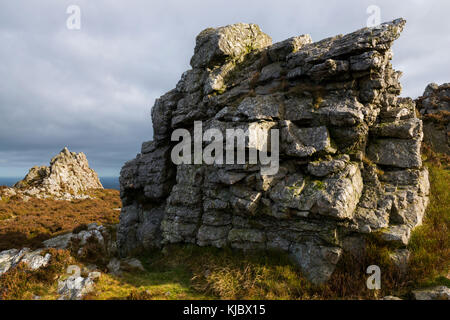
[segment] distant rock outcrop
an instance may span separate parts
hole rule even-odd
[[[256,24],[239,24],[213,29],[206,29],[197,36],[194,55],[191,60],[192,69],[185,72],[175,88],[156,100],[152,113],[154,141],[143,143],[141,153],[122,167],[120,180],[123,205],[118,233],[118,250],[124,257],[138,249],[147,249],[173,243],[194,243],[201,246],[230,247],[240,249],[275,249],[289,252],[312,282],[321,283],[329,278],[344,251],[357,251],[364,239],[364,235],[377,232],[383,240],[404,248],[413,228],[421,224],[428,201],[429,186],[427,169],[423,167],[421,157],[422,121],[416,117],[414,100],[407,98],[397,98],[401,91],[400,72],[393,70],[391,45],[399,37],[406,20],[399,19],[392,22],[315,42],[307,35],[291,38],[272,45],[270,37],[263,33]],[[226,164],[174,164],[171,159],[172,134],[178,127],[194,133],[194,121],[202,121],[204,128],[213,128],[223,134],[227,129],[271,128],[279,130],[280,157],[278,174],[265,175],[260,164]],[[260,150],[268,141],[255,145],[245,144],[245,148]]]
[[[70,152],[66,147],[57,155],[51,159],[49,167],[45,166],[31,168],[23,180],[17,182],[14,186],[22,195],[44,198],[69,199],[86,197],[84,194],[87,190],[103,188],[96,172],[90,168],[86,157],[84,153],[78,153]]]
[[[424,142],[430,146],[435,152],[450,154],[450,83],[446,83],[439,86],[435,83],[431,83],[426,88],[423,95],[416,100],[417,107],[421,115],[424,122]]]

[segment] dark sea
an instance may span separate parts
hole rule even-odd
[[[117,177],[100,177],[100,180],[102,184],[105,189],[115,189],[119,190],[119,178]],[[16,182],[20,181],[24,177],[0,177],[0,186],[5,186],[12,187]]]
[[[119,190],[120,188],[119,181],[119,177],[100,177],[100,180],[102,184],[105,189],[114,189]]]
[[[12,187],[14,184],[24,178],[22,177],[0,177],[0,186],[5,186]]]

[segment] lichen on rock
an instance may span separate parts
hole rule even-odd
[[[402,89],[399,80],[401,73],[394,70],[390,62],[392,55],[390,48],[403,29],[406,20],[398,19],[391,22],[314,42],[307,34],[272,45],[270,38],[255,25],[241,24],[205,30],[198,36],[190,70],[185,72],[175,88],[156,100],[152,113],[154,133],[153,141],[144,143],[140,154],[122,167],[120,181],[123,206],[118,231],[118,250],[124,257],[138,250],[159,247],[171,243],[193,243],[201,246],[230,247],[244,250],[275,249],[289,252],[311,282],[322,283],[330,277],[343,252],[351,250],[365,235],[376,232],[381,234],[381,238],[404,246],[408,242],[411,230],[421,223],[428,201],[429,184],[427,171],[422,165],[420,154],[422,123],[416,116],[414,102],[407,98],[397,98]],[[193,131],[194,121],[203,121],[204,127],[220,129],[262,126],[280,130],[280,166],[277,174],[268,176],[261,173],[260,166],[247,163],[243,165],[175,165],[170,158],[172,132],[179,127]]]

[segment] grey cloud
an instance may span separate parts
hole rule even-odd
[[[72,150],[86,152],[90,163],[102,175],[117,175],[123,163],[139,151],[140,143],[152,137],[150,110],[155,98],[174,87],[182,72],[189,68],[189,60],[194,48],[196,34],[204,28],[240,22],[255,22],[276,41],[307,32],[316,40],[340,33],[350,32],[364,26],[367,18],[366,7],[372,4],[380,5],[383,22],[402,16],[408,20],[407,28],[394,47],[394,68],[403,71],[404,95],[419,96],[429,82],[448,82],[449,66],[450,28],[446,17],[450,8],[449,1],[298,1],[207,1],[147,1],[141,0],[113,1],[100,0],[56,1],[47,0],[35,1],[4,0],[0,5],[0,75],[2,79],[0,83],[0,176],[23,175],[30,166],[45,163],[66,144]],[[82,15],[82,29],[77,31],[66,30],[66,7],[72,4],[80,5]]]

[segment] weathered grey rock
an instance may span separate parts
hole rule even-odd
[[[446,112],[450,112],[450,104],[449,100],[450,96],[450,83],[445,83],[439,86],[435,83],[430,83],[426,88],[423,95],[417,100],[419,112],[422,114],[436,114],[443,111]]]
[[[258,80],[262,82],[270,80],[279,79],[282,75],[282,70],[283,70],[282,66],[280,62],[275,62],[277,63],[274,63],[264,67],[261,71],[261,73]]]
[[[435,287],[432,287],[432,288],[413,291],[414,298],[417,300],[450,300],[450,288],[449,288],[445,286],[439,286]]]
[[[291,254],[296,262],[300,265],[307,278],[314,283],[322,283],[330,277],[342,253],[342,249],[337,247],[321,246],[311,242],[307,242],[303,244],[292,245],[290,249]]]
[[[191,60],[191,64],[193,68],[210,67],[220,65],[228,58],[236,58],[247,53],[252,50],[262,49],[270,45],[272,41],[270,37],[263,33],[257,25],[253,24],[238,23],[238,24],[222,27],[216,29],[210,28],[204,30],[197,36],[196,41],[195,53]]]
[[[119,260],[118,258],[114,257],[108,262],[108,263],[107,267],[109,272],[114,275],[117,276],[121,276],[124,272],[128,272],[145,271],[145,269],[140,260],[136,258],[129,257],[125,258]]]
[[[344,170],[347,164],[351,158],[347,155],[342,156],[331,160],[317,161],[313,161],[309,163],[307,169],[310,174],[314,176],[320,177],[324,177],[332,173],[334,173]]]
[[[231,228],[231,220],[229,225],[219,226],[213,226],[206,224],[203,225],[199,228],[197,236],[197,244],[201,246],[211,245],[220,248],[226,246],[227,242],[227,237],[229,232]],[[206,221],[209,222],[211,221]]]
[[[7,250],[0,252],[0,275],[8,271],[16,266],[22,262],[28,266],[32,270],[36,270],[42,267],[47,266],[52,256],[48,253],[41,255],[43,249],[32,251],[28,248],[24,248],[20,250],[15,249]]]
[[[366,234],[381,231],[385,240],[396,242],[403,246],[408,242],[412,229],[421,224],[428,201],[429,185],[427,172],[422,166],[420,151],[422,135],[422,122],[416,117],[414,100],[399,97],[401,72],[393,71],[391,47],[402,31],[405,21],[400,19],[373,28],[364,28],[349,34],[329,38],[313,43],[308,35],[291,38],[275,44],[254,25],[240,24],[202,31],[197,38],[195,51],[191,61],[193,69],[184,73],[175,88],[156,101],[152,111],[155,140],[143,144],[141,153],[122,167],[120,182],[123,206],[117,236],[120,255],[126,257],[139,250],[158,248],[170,243],[190,243],[202,246],[229,247],[246,250],[274,249],[289,252],[308,278],[315,283],[322,283],[330,277],[343,251],[349,251],[358,255],[364,248]],[[173,164],[170,159],[170,152],[174,144],[170,139],[172,132],[179,127],[194,132],[194,121],[202,121],[203,130],[216,129],[224,136],[225,151],[236,151],[236,146],[227,145],[226,134],[228,129],[241,130],[245,134],[257,129],[266,133],[254,141],[247,134],[242,143],[246,152],[241,164]],[[271,175],[264,173],[265,165],[250,163],[249,151],[270,150],[276,137],[275,129],[279,130],[279,170]],[[212,146],[210,141],[203,141],[202,148]]]
[[[241,103],[237,109],[238,114],[245,116],[248,120],[252,121],[257,120],[266,120],[279,119],[281,118],[280,111],[281,101],[280,97],[272,95],[265,95],[267,96],[246,97]]]
[[[410,98],[398,98],[394,96],[387,95],[383,98],[387,100],[383,102],[383,106],[380,112],[380,119],[384,121],[395,121],[416,118],[416,103]]]
[[[422,166],[422,162],[420,149],[421,143],[417,140],[393,139],[378,139],[371,142],[368,149],[368,157],[377,164],[403,168],[419,168]]]
[[[360,55],[362,50],[371,51],[376,50],[380,52],[390,49],[392,44],[400,35],[406,22],[404,19],[397,19],[393,21],[381,24],[378,28],[364,28],[348,34],[332,37],[313,43],[306,45],[300,50],[292,54],[288,58],[290,68],[306,63],[310,63],[320,61],[325,61],[331,58],[344,55]]]
[[[354,126],[362,123],[365,117],[363,111],[367,112],[372,110],[363,106],[356,98],[344,97],[330,93],[329,97],[324,97],[323,99],[317,98],[314,107],[314,114],[317,114],[322,121],[325,120],[327,124],[331,124],[333,126],[345,126],[343,127]]]
[[[116,226],[105,227],[96,223],[92,223],[87,226],[85,230],[82,230],[77,233],[68,233],[43,241],[42,245],[46,248],[66,249],[71,251],[74,256],[81,258],[88,254],[89,247],[95,246],[98,252],[98,254],[104,257],[116,255],[117,251],[117,245],[113,233]]]
[[[227,137],[227,130],[235,130],[243,133],[244,137],[239,133],[239,139],[235,139],[239,141],[243,140],[243,146],[248,149],[259,150],[257,151],[270,150],[271,148],[271,129],[275,127],[277,123],[273,121],[238,122],[233,122],[219,121],[214,119],[206,122],[204,128],[206,130],[213,128],[221,132],[224,139]],[[225,144],[224,154],[226,154],[227,144]],[[255,139],[249,139],[252,134]],[[236,142],[233,147],[236,148]]]
[[[121,268],[128,271],[145,271],[145,269],[140,260],[136,258],[126,258],[121,261]]]
[[[397,226],[399,225],[393,225],[395,226],[391,226],[386,230],[382,232],[382,238],[387,241],[398,243],[400,245],[407,245],[410,237],[410,233],[411,229],[407,226],[403,225]]]
[[[61,235],[47,240],[43,242],[44,247],[49,248],[66,249],[68,246],[71,239],[73,235],[72,233],[66,233],[68,234]]]
[[[311,77],[314,81],[318,82],[322,82],[334,77],[340,74],[346,73],[349,69],[349,62],[340,60],[327,59],[325,62],[315,65],[308,70],[307,75]]]
[[[428,171],[425,166],[422,170],[412,169],[400,170],[396,170],[386,171],[379,177],[381,181],[396,185],[417,185],[420,181],[422,176],[427,176],[423,179],[428,181]],[[426,189],[430,189],[427,186]]]
[[[402,300],[401,298],[394,296],[386,296],[381,300]]]
[[[378,51],[369,51],[359,55],[350,57],[350,67],[352,71],[364,71],[372,69],[376,69],[381,67],[383,63],[383,58]]]
[[[405,139],[422,139],[422,121],[416,118],[410,118],[412,119],[400,120],[395,122],[383,123],[376,125],[371,128],[371,132],[374,136],[383,137],[387,137]]]
[[[234,228],[229,231],[228,236],[228,240],[231,244],[232,247],[242,249],[261,249],[265,248],[265,233],[258,230],[250,229],[242,229]]]
[[[273,45],[269,48],[267,53],[272,61],[281,61],[285,60],[288,55],[292,53],[296,52],[300,49],[305,45],[312,43],[312,40],[309,34],[301,35],[302,36],[293,37],[277,43]]]
[[[312,128],[300,128],[298,127],[290,121],[280,121],[281,131],[281,139],[282,149],[288,156],[307,157],[319,152],[324,153],[333,153],[336,151],[331,145],[330,137],[327,128],[324,126]]]
[[[36,270],[42,267],[43,267],[47,266],[52,256],[48,253],[44,254],[46,255],[41,255],[41,254],[43,250],[36,250],[36,251],[25,253],[21,260],[21,262],[22,262],[28,265],[31,270]]]
[[[109,261],[109,262],[107,266],[109,272],[114,275],[119,276],[122,274],[121,269],[120,271],[121,265],[120,260],[114,257]]]
[[[317,202],[311,210],[312,212],[340,219],[351,219],[361,196],[363,188],[363,181],[359,169],[356,165],[352,164],[348,166],[347,173],[336,177],[327,178],[323,182],[323,188],[320,192]]]
[[[117,251],[115,242],[109,228],[93,223],[88,225],[86,229],[76,233],[70,233],[62,235],[46,240],[43,243],[46,248],[54,248],[71,250],[74,256],[83,257],[85,246],[89,243],[90,246],[97,245],[99,250],[95,252],[101,256],[98,258],[106,258],[115,256]],[[78,276],[77,269],[68,269],[66,273],[73,274],[66,279],[58,281],[58,288],[59,300],[80,300],[87,294],[93,291],[95,285],[94,280],[102,275],[94,264],[83,267],[83,272],[88,273],[87,277]],[[37,270],[47,266],[50,262],[52,257],[50,253],[45,253],[46,249],[38,249],[33,251],[27,248],[20,249],[22,250],[13,249],[0,252],[0,275],[10,270],[15,267],[20,263],[24,263],[30,270]],[[142,271],[143,267],[139,260],[134,258],[124,259],[122,268],[128,271],[134,269]],[[113,257],[108,265],[109,270],[114,266],[114,261],[118,261],[118,270],[121,271],[121,266],[120,261]]]
[[[10,249],[12,250],[7,250],[0,252],[0,275],[8,271],[13,265],[17,264],[20,260],[24,253],[16,249]]]
[[[44,166],[31,168],[29,172],[24,179],[16,183],[14,186],[23,195],[41,198],[53,197],[53,198],[69,200],[83,198],[83,193],[90,189],[104,189],[99,179],[96,172],[90,168],[88,162],[84,153],[76,153],[70,152],[66,147],[57,155],[51,159],[49,167]]]
[[[125,198],[128,191],[136,189],[142,189],[144,192],[146,197],[150,199],[158,199],[164,196],[169,192],[170,184],[170,180],[173,179],[173,169],[170,160],[170,151],[168,147],[157,148],[150,152],[141,154],[135,159],[126,163],[121,170],[120,182],[121,186],[121,196]]]

